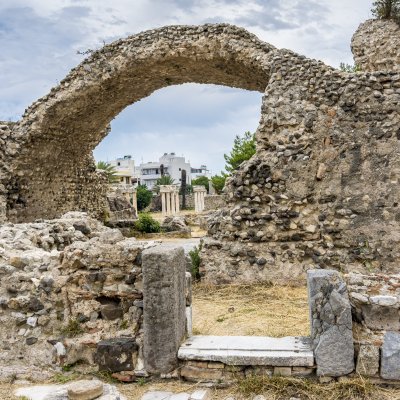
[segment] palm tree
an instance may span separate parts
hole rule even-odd
[[[116,171],[115,167],[106,162],[103,161],[99,161],[96,166],[96,168],[105,172],[107,178],[109,183],[117,183],[119,182],[119,178],[116,175]]]
[[[174,185],[175,183],[174,179],[170,176],[168,175],[164,175],[159,178],[158,178],[154,187],[153,186],[153,191],[157,193],[159,193],[160,188],[158,187],[161,185]]]

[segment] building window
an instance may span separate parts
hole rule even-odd
[[[117,165],[120,166],[122,164],[119,162],[117,162]]]

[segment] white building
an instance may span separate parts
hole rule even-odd
[[[211,174],[209,170],[207,169],[206,165],[201,165],[200,168],[196,168],[192,167],[191,170],[191,178],[192,180],[197,178],[201,176],[205,176],[210,179],[211,179]]]
[[[135,163],[131,155],[126,155],[116,159],[109,162],[109,164],[115,168],[116,173],[115,175],[120,178],[120,183],[131,185],[131,184],[136,185],[138,182],[140,177],[140,173],[135,166]]]
[[[186,170],[186,176],[187,184],[190,184],[192,179],[192,169],[189,162],[186,162],[184,157],[180,157],[173,153],[164,153],[164,155],[160,158],[158,162],[152,162],[144,163],[140,165],[141,174],[140,179],[141,184],[145,184],[149,189],[152,189],[156,183],[157,179],[161,178],[161,168],[163,167],[164,171],[164,175],[170,176],[174,180],[174,184],[179,185],[181,184],[181,178],[182,170]]]

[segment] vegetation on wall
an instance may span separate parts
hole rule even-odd
[[[361,71],[360,67],[356,64],[353,65],[341,62],[340,65],[340,70],[345,72],[354,73],[359,72]]]
[[[146,185],[138,185],[137,190],[137,201],[138,211],[142,211],[143,210],[150,205],[153,195],[152,191],[149,190]]]
[[[118,183],[119,181],[119,179],[116,175],[116,171],[115,167],[106,162],[102,161],[99,161],[96,166],[96,168],[105,172],[107,178],[109,183]]]
[[[389,20],[393,20],[400,24],[400,0],[378,0],[373,2],[373,6],[371,10],[374,17],[380,19]]]

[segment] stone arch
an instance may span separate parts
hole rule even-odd
[[[11,174],[4,181],[7,191],[7,218],[16,221],[26,221],[43,217],[51,218],[71,209],[86,210],[96,215],[101,212],[104,195],[104,186],[101,178],[96,174],[91,154],[94,147],[107,135],[109,122],[127,106],[136,102],[160,88],[189,82],[218,84],[263,92],[269,80],[271,55],[277,51],[274,47],[262,42],[245,30],[224,24],[194,27],[177,26],[148,31],[110,44],[95,52],[70,72],[66,78],[46,96],[33,103],[26,111],[22,119],[12,130],[18,150],[11,158],[10,164]]]

